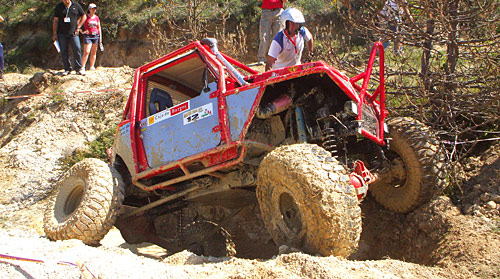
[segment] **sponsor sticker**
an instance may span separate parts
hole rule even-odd
[[[185,102],[173,107],[169,109],[171,116],[173,116],[181,112],[189,109],[189,100]]]
[[[183,124],[186,125],[202,119],[211,116],[213,113],[213,107],[212,103],[209,103],[184,113],[183,116]]]
[[[147,126],[150,126],[161,121],[169,118],[181,112],[189,109],[190,105],[189,99],[188,101],[187,101],[176,106],[170,108],[166,110],[161,111],[147,118]],[[146,125],[141,122],[141,127],[142,129],[142,125]]]

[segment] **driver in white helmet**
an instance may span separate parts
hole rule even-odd
[[[313,53],[314,49],[313,37],[309,30],[301,24],[306,23],[303,14],[298,9],[292,7],[285,10],[280,18],[285,24],[285,29],[279,32],[274,38],[268,52],[268,59],[266,65],[266,71],[272,69],[277,69],[295,65],[301,64],[301,60],[302,52],[304,48],[304,44],[306,44],[311,54]]]

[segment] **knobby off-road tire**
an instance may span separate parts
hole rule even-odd
[[[378,180],[371,184],[369,188],[372,194],[378,202],[388,209],[396,212],[403,213],[409,212],[426,202],[439,193],[446,187],[447,183],[446,174],[447,174],[445,153],[437,139],[426,125],[412,118],[400,118],[390,118],[387,122],[389,129],[390,146],[386,156],[391,162],[392,166],[400,164],[403,170],[403,178],[383,179]]]
[[[326,256],[332,255],[346,257],[350,255],[357,247],[361,231],[361,213],[354,187],[350,183],[344,167],[325,150],[317,145],[307,144],[295,144],[276,148],[267,155],[259,166],[256,192],[263,220],[267,229],[278,246],[285,245],[299,249],[308,253]]]
[[[196,221],[187,225],[184,230],[184,236],[182,242],[182,247],[184,247],[195,254],[200,255],[218,257],[233,257],[236,253],[235,245],[231,238],[231,236],[225,229],[210,221]]]
[[[83,160],[72,167],[59,181],[53,194],[52,195],[44,216],[44,230],[48,238],[55,240],[78,239],[89,245],[97,245],[114,224],[120,207],[124,197],[124,185],[121,177],[119,173],[106,163],[98,159],[89,158]]]

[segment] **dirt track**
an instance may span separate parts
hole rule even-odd
[[[59,159],[68,155],[77,148],[85,148],[84,142],[94,140],[99,131],[120,118],[128,91],[98,92],[94,89],[130,87],[131,68],[107,69],[89,72],[86,77],[76,76],[61,77],[51,72],[29,76],[7,74],[4,83],[0,83],[0,97],[41,93],[56,93],[94,90],[94,92],[18,99],[3,101],[0,107],[0,190],[3,194],[0,198],[0,253],[23,257],[73,261],[82,260],[95,274],[105,278],[152,278],[163,273],[164,277],[199,278],[385,278],[500,278],[500,235],[499,231],[500,157],[499,144],[472,158],[465,167],[462,194],[453,195],[455,204],[446,197],[440,197],[408,214],[396,214],[381,208],[370,196],[362,203],[363,229],[359,249],[347,260],[331,257],[317,257],[298,252],[289,254],[290,250],[281,246],[282,254],[272,258],[258,259],[200,257],[186,251],[166,257],[166,251],[156,246],[125,244],[115,229],[108,235],[100,247],[91,247],[74,240],[51,242],[45,238],[41,225],[46,196],[52,189],[54,182],[61,174]],[[0,259],[0,278],[79,278],[80,273],[75,267],[15,261]],[[259,244],[265,247],[267,242],[263,241]],[[246,253],[249,258],[256,253]]]

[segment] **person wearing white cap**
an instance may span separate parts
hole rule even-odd
[[[85,34],[83,36],[84,49],[83,47],[82,68],[85,72],[85,67],[90,53],[90,70],[94,70],[95,68],[96,55],[97,51],[97,46],[102,43],[102,37],[101,26],[99,17],[95,13],[97,8],[96,4],[92,3],[88,5],[88,13],[87,18],[84,24],[85,30],[81,33]]]
[[[274,38],[268,52],[268,60],[266,64],[266,71],[272,69],[277,69],[297,65],[301,63],[301,58],[305,43],[306,44],[311,55],[313,54],[314,48],[313,37],[309,30],[306,27],[302,26],[305,22],[304,15],[297,9],[292,7],[285,10],[281,16],[281,19],[285,26],[285,29],[279,32]]]

